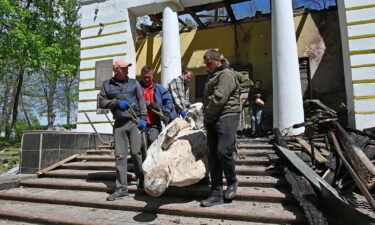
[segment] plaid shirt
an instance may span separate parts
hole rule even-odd
[[[189,104],[188,99],[189,87],[184,82],[182,75],[178,77],[169,82],[168,85],[167,89],[171,94],[174,104],[175,108],[178,113],[180,113],[183,111],[187,111],[187,105]]]

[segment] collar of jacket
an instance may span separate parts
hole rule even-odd
[[[130,78],[126,78],[126,79],[122,81],[118,80],[113,77],[110,79],[110,83],[111,82],[118,85],[119,84],[127,83],[129,79]]]
[[[156,84],[153,80],[152,83],[149,87],[146,87],[144,82],[141,80],[140,79],[139,83],[141,87],[146,88],[155,87],[156,85]]]
[[[225,66],[227,65],[222,64],[221,66],[217,68],[215,72],[211,73],[208,71],[208,72],[210,76],[214,74],[219,71],[221,71],[229,67]]]

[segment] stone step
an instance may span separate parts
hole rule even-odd
[[[270,154],[276,154],[276,151],[273,149],[257,149],[239,148],[238,150],[239,154],[243,154],[247,156],[262,156]],[[84,159],[84,157],[93,156],[107,156],[111,154],[113,154],[114,156],[115,151],[113,150],[87,150],[85,155],[78,157],[80,159]]]
[[[270,162],[268,157],[266,156],[256,156],[258,155],[246,156],[245,154],[246,158],[244,159],[236,159],[236,165],[242,165],[246,164],[255,165],[269,165]],[[76,160],[86,161],[109,162],[114,162],[115,160],[115,156],[103,155],[81,155],[76,158]],[[128,155],[128,159],[130,159],[130,155]]]
[[[261,150],[268,149],[273,149],[273,145],[267,144],[260,144],[244,143],[238,143],[237,148],[240,149],[257,149]]]
[[[95,180],[97,181],[78,179],[66,179],[40,178],[40,179],[24,181],[22,185],[26,187],[61,189],[79,190],[100,191],[113,191],[115,186],[115,182],[106,180]],[[239,179],[240,182],[236,199],[239,200],[252,200],[274,202],[288,202],[294,200],[292,196],[288,193],[286,188],[262,187],[254,187],[242,186],[250,183],[248,181]],[[184,187],[176,187],[170,186],[164,194],[164,195],[181,196],[208,196],[210,193],[210,189],[208,185],[197,184]],[[128,189],[130,193],[137,193],[136,182],[129,182]],[[263,181],[263,185],[270,185],[272,181],[268,181],[269,183],[264,182],[268,182],[264,180]],[[257,186],[262,181],[258,180]]]
[[[115,161],[115,156],[113,155],[114,156],[108,155],[81,155],[77,157],[76,160],[89,161]]]
[[[115,169],[109,170],[90,170],[68,169],[57,169],[55,170],[49,171],[42,175],[43,177],[66,178],[96,179],[115,179]],[[260,175],[264,176],[269,175],[278,175],[283,174],[281,170],[272,169],[268,169],[265,167],[254,167],[236,166],[236,172],[238,176],[255,175]],[[128,172],[128,176],[135,178],[133,173]]]
[[[115,169],[115,162],[90,161],[79,161],[75,162],[72,162],[66,163],[60,166],[59,169],[64,169],[85,170],[110,170],[114,171]],[[269,163],[269,159],[259,159],[261,160],[253,159],[245,160],[247,159],[240,161],[239,162],[235,164],[240,164],[235,167],[236,171],[237,174],[246,175],[258,174],[262,174],[267,171],[266,167],[255,166],[258,165],[268,165]],[[128,171],[133,171],[133,167],[132,163],[128,163]],[[250,164],[248,165],[243,165],[245,164]],[[268,172],[272,173],[270,170]]]
[[[81,179],[77,177],[71,177],[59,178],[59,176],[48,176],[44,178],[28,180],[22,181],[21,184],[26,186],[31,185],[39,185],[48,186],[48,184],[53,185],[55,181],[60,183],[62,181],[66,182],[70,182],[74,184],[77,182],[85,181],[89,181],[89,183],[103,183],[114,186],[114,178],[113,173],[98,173],[102,176],[105,174],[106,178],[99,177],[88,179]],[[237,177],[239,181],[239,186],[250,187],[286,187],[287,185],[285,179],[281,176],[261,176],[257,175],[253,176],[249,175],[238,175]],[[223,179],[224,184],[227,182]],[[112,175],[112,179],[108,178]],[[128,179],[134,178],[133,174],[132,177]]]
[[[272,149],[238,149],[239,154],[242,154],[246,156],[263,156],[271,154],[276,154],[276,151]]]
[[[99,150],[92,149],[88,150],[85,152],[88,154],[110,154],[115,152],[114,150],[110,149],[103,149]]]
[[[208,208],[199,207],[199,199],[197,200],[188,196],[182,197],[170,197],[166,196],[155,198],[145,195],[136,195],[132,194],[128,197],[110,202],[105,200],[107,194],[104,192],[98,192],[67,190],[35,189],[21,188],[15,188],[0,193],[0,199],[6,200],[45,203],[57,205],[64,205],[95,208],[137,212],[146,212],[167,215],[173,215],[182,217],[207,218],[230,220],[243,221],[273,223],[301,223],[305,222],[304,216],[296,205],[292,204],[286,204],[265,202],[239,201],[235,200],[228,204],[223,204]]]
[[[102,145],[98,146],[98,149],[109,149],[112,147],[109,145]]]
[[[111,209],[65,205],[19,201],[5,200],[0,200],[0,218],[4,219],[21,220],[19,221],[0,220],[0,225],[19,225],[34,224],[37,222],[40,224],[82,224],[86,225],[103,224],[109,225],[146,223],[151,224],[204,224],[211,225],[223,223],[230,223],[234,221],[209,218],[203,218],[183,217],[174,215],[162,214],[157,214],[150,212],[142,212],[130,211]],[[248,225],[255,225],[259,223],[247,222]],[[48,216],[43,213],[41,212],[48,212]],[[69,215],[69,219],[67,219],[67,215]],[[24,222],[29,221],[30,223]]]
[[[76,162],[72,162],[66,163],[60,166],[59,168],[68,169],[79,169],[98,170],[114,170],[115,168],[115,162],[104,162],[82,161],[78,161]],[[129,169],[133,166],[128,164],[128,171]]]
[[[238,143],[269,143],[270,141],[270,139],[268,138],[244,138],[238,137],[237,140]]]
[[[115,171],[113,170],[84,170],[64,169],[56,169],[58,170],[53,170],[49,171],[42,175],[42,177],[60,178],[81,179],[89,179],[91,180],[96,179],[100,179],[104,180],[111,179],[111,180],[115,179]],[[135,176],[134,173],[132,173],[128,172],[128,177],[129,177],[133,180],[135,180]]]

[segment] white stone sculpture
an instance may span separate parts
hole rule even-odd
[[[156,140],[152,143],[147,152],[147,156],[142,166],[145,176],[144,185],[144,189],[150,196],[157,197],[163,194],[168,186],[176,186],[181,187],[197,183],[206,176],[206,170],[207,160],[206,155],[207,151],[206,138],[206,133],[202,130],[191,130],[188,122],[180,118],[178,118],[173,121],[161,132]]]
[[[204,116],[203,113],[203,103],[201,102],[196,102],[198,103],[191,104],[187,112],[187,117],[186,115],[185,120],[189,123],[190,127],[190,128],[195,130],[198,129],[202,129],[204,128],[203,121]]]

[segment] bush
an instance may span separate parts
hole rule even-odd
[[[16,133],[14,143],[10,143],[9,137],[1,138],[0,139],[0,149],[7,148],[19,148],[20,146],[22,136],[22,132],[30,130],[45,130],[47,129],[47,125],[41,125],[39,124],[28,126],[29,125],[19,124],[16,127]],[[9,128],[8,128],[9,130],[11,129]]]
[[[68,130],[75,129],[76,129],[76,124],[65,124],[63,125],[62,126],[62,127]]]
[[[8,169],[12,169],[14,166],[19,164],[20,158],[19,156],[13,156],[8,162]]]

